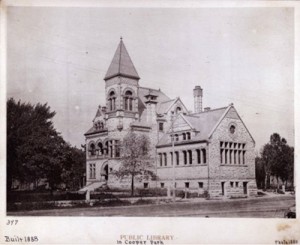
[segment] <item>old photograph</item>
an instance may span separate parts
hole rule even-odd
[[[6,190],[6,217],[112,217],[191,217],[206,220],[210,218],[257,218],[296,219],[296,186],[294,162],[295,132],[294,96],[295,76],[295,10],[291,7],[215,8],[119,7],[6,6],[6,13]],[[141,237],[119,236],[118,244],[123,244],[127,241],[145,241],[149,244],[173,243],[173,234],[158,233]],[[23,237],[5,236],[5,242],[22,242]],[[38,237],[32,236],[30,242],[38,242]]]

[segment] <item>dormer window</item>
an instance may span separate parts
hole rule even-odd
[[[191,138],[191,133],[189,132],[186,133],[187,137],[187,140],[190,140]]]
[[[131,91],[127,91],[125,92],[124,101],[124,109],[128,111],[133,111],[133,95]]]
[[[115,104],[116,106],[116,98],[114,90],[113,92],[112,90],[109,94],[108,102],[109,110],[112,111],[116,110]]]
[[[104,123],[102,121],[98,121],[94,123],[94,128],[95,126],[96,130],[100,130],[104,128]]]
[[[175,141],[178,141],[179,139],[179,138],[178,134],[175,134]]]

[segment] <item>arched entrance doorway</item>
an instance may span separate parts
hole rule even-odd
[[[106,181],[107,183],[109,176],[109,170],[108,161],[107,161],[103,162],[103,163],[101,167],[100,173],[101,177],[101,181]]]
[[[106,182],[108,179],[108,164],[106,164],[104,168],[104,175]]]

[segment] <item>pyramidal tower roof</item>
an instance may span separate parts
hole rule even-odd
[[[111,63],[105,76],[104,80],[107,80],[116,76],[123,76],[131,78],[140,79],[140,78],[135,68],[123,42],[122,37],[118,46]]]

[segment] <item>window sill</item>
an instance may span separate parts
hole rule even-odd
[[[248,165],[244,164],[220,164],[220,166],[235,167],[248,167]]]
[[[188,167],[200,167],[204,166],[204,167],[208,165],[206,164],[188,164],[186,165],[176,165],[175,168]],[[172,164],[171,166],[158,166],[158,168],[173,168]]]

